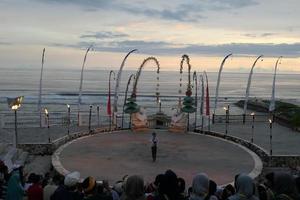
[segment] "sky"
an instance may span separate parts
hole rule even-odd
[[[45,67],[54,68],[80,69],[87,46],[93,45],[93,51],[89,52],[86,67],[92,69],[118,69],[126,53],[133,49],[138,49],[138,53],[131,54],[124,69],[136,70],[147,56],[155,56],[160,62],[161,70],[179,70],[180,61],[183,54],[189,54],[193,71],[218,71],[222,59],[229,53],[233,53],[233,57],[228,59],[224,67],[224,71],[248,72],[257,56],[263,54],[265,57],[263,61],[257,63],[256,70],[262,72],[272,72],[278,56],[284,56],[278,70],[282,72],[300,72],[300,0],[294,0],[170,0],[166,1],[152,0],[12,0],[0,0],[0,68],[22,68],[27,67],[40,68],[42,49],[46,47]],[[149,63],[146,70],[155,70],[154,65]]]

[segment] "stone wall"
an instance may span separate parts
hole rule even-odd
[[[243,146],[249,149],[255,153],[259,156],[263,163],[264,167],[286,167],[295,168],[300,165],[300,155],[277,155],[271,156],[262,148],[253,143],[249,142],[238,137],[236,137],[228,135],[224,135],[223,133],[213,132],[204,132],[204,134],[225,139],[234,142]],[[198,130],[194,131],[199,133],[202,131]]]
[[[91,135],[103,132],[107,132],[109,130],[106,128],[101,128],[97,129],[96,129],[90,132],[86,131],[87,132],[78,132],[67,135],[61,138],[55,140],[50,143],[34,143],[22,144],[18,144],[18,147],[32,155],[52,155],[57,148],[66,143],[70,141],[84,136]]]
[[[270,167],[285,167],[283,168],[289,167],[287,168],[295,169],[300,166],[300,156],[298,155],[275,155],[270,158],[268,165]]]

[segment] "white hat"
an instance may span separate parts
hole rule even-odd
[[[72,172],[65,176],[64,183],[65,186],[70,187],[75,186],[80,180],[80,173],[76,171]]]

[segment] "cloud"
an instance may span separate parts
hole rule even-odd
[[[106,39],[121,38],[128,37],[129,35],[122,33],[105,32],[93,32],[95,33],[88,34],[84,34],[79,37],[82,38],[87,38],[102,39]]]
[[[12,43],[8,42],[1,42],[0,40],[0,45],[12,45]]]
[[[267,33],[263,33],[257,34],[251,33],[243,34],[242,36],[253,38],[262,37],[267,37],[275,35],[278,35],[278,33],[274,33],[268,32]]]
[[[85,9],[97,9],[104,8],[110,6],[113,2],[113,0],[108,0],[110,1],[104,0],[37,0],[35,1],[47,3],[52,3],[70,5],[74,5],[79,6]]]
[[[237,54],[250,55],[258,55],[263,54],[266,56],[273,56],[296,57],[300,57],[300,43],[287,44],[283,43],[282,44],[264,43],[233,43],[217,45],[209,45],[195,44],[179,45],[177,44],[159,41],[126,40],[121,41],[110,41],[104,42],[94,43],[95,51],[116,52],[126,52],[131,49],[137,48],[142,53],[153,55],[175,55],[187,53],[188,54],[194,54],[214,56],[222,56],[229,53]],[[90,43],[82,41],[74,45],[54,44],[50,44],[55,46],[84,49],[90,45]]]
[[[81,7],[84,11],[93,12],[102,9],[120,12],[125,12],[131,15],[142,15],[148,17],[152,17],[167,20],[185,22],[196,22],[200,19],[205,18],[201,13],[208,11],[215,11],[226,10],[239,9],[250,6],[256,5],[259,3],[255,0],[195,0],[191,0],[187,3],[178,3],[174,2],[171,6],[167,4],[163,4],[160,2],[152,2],[149,6],[148,1],[144,0],[134,1],[130,1],[106,0],[42,0],[38,2],[62,4],[69,5],[73,5]]]

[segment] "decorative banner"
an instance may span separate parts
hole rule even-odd
[[[214,115],[217,108],[218,97],[219,89],[221,75],[223,68],[224,65],[226,60],[228,60],[226,59],[232,55],[233,54],[228,54],[223,60],[220,66],[219,72],[218,75],[216,90],[215,98],[214,113]]]
[[[42,91],[42,85],[43,69],[44,63],[45,53],[45,49],[44,47],[42,54],[42,63],[40,76],[39,89],[38,104],[38,112],[41,113],[41,103],[42,99],[41,101]]]
[[[272,94],[269,107],[269,112],[273,112],[275,109],[275,87],[276,75],[278,66],[278,62],[280,65],[280,61],[282,58],[282,56],[281,56],[277,59],[274,72],[273,81],[272,90]]]
[[[123,68],[125,65],[125,63],[130,54],[138,50],[136,49],[134,49],[127,53],[127,54],[124,58],[122,62],[119,70],[117,76],[116,84],[115,88],[114,103],[113,105],[114,111],[115,112],[117,113],[118,106],[117,101],[118,101],[119,87],[122,75]]]
[[[78,113],[80,110],[81,101],[82,91],[83,75],[84,68],[86,61],[88,52],[92,49],[93,45],[90,45],[87,49],[84,57],[81,73],[80,84],[79,89],[78,104]]]
[[[201,99],[200,110],[200,114],[203,115],[204,113],[204,94],[205,96],[204,92],[205,94],[204,90],[205,92],[204,87],[204,82],[203,75],[200,75],[201,85]]]
[[[203,74],[205,75],[206,81],[206,115],[209,116],[210,116],[210,101],[209,92],[208,77],[206,71],[204,71]]]
[[[259,55],[261,56],[258,56],[253,64],[249,74],[248,82],[247,85],[245,98],[244,105],[244,113],[246,116],[247,106],[248,100],[250,91],[250,87],[252,78],[253,71],[256,64],[259,59],[263,57],[263,55]]]
[[[111,106],[111,75],[113,74],[115,78],[115,74],[113,70],[111,70],[109,76],[109,91],[108,96],[107,109],[107,113],[110,117],[112,115]]]

